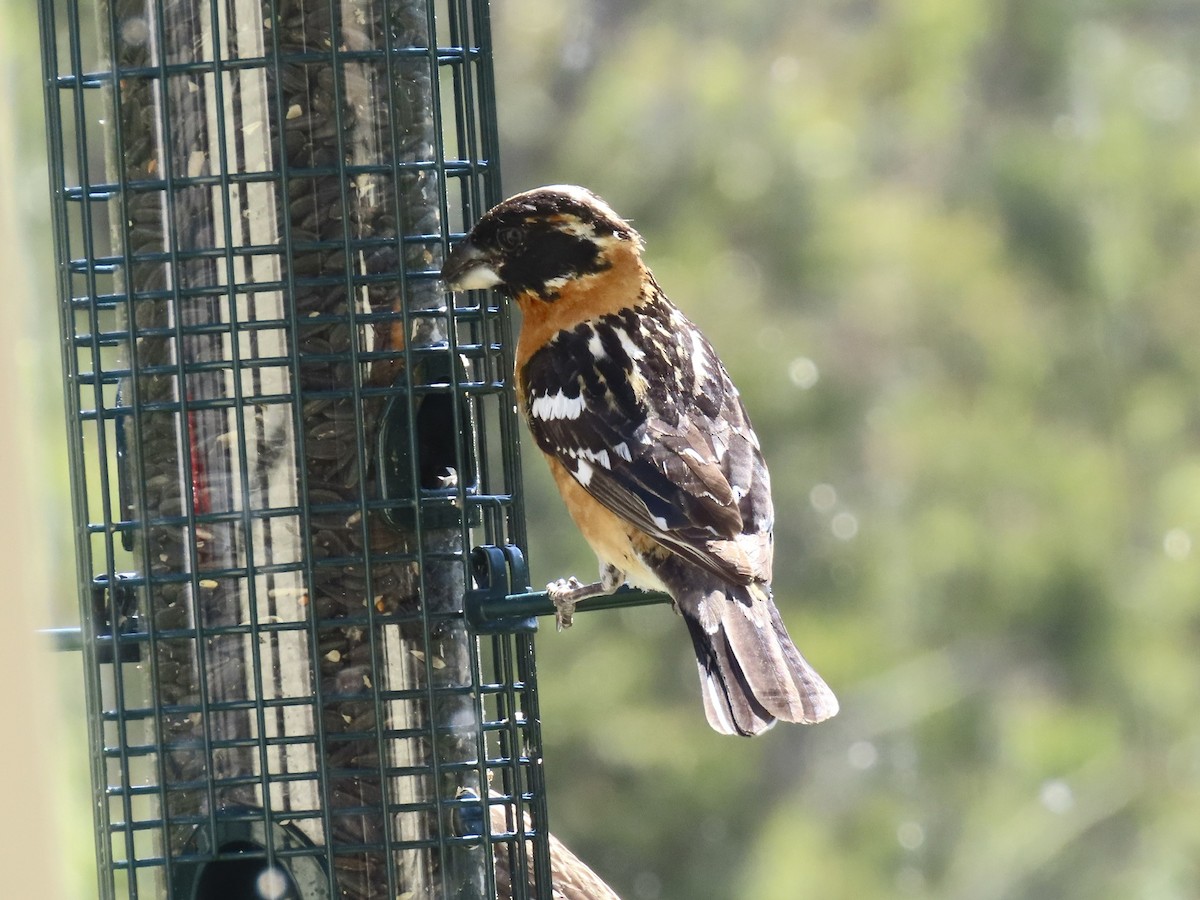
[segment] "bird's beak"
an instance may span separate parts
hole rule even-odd
[[[499,285],[502,279],[495,267],[486,254],[477,247],[467,238],[454,247],[442,267],[441,276],[448,289],[458,291],[487,289]]]

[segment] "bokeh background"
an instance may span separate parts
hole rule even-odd
[[[819,728],[781,727],[755,742],[720,737],[707,730],[684,626],[663,607],[577,617],[575,629],[538,640],[553,829],[629,900],[952,898],[1086,898],[1192,900],[1200,895],[1200,346],[1200,6],[1183,0],[495,0],[493,18],[506,190],[564,181],[592,187],[640,228],[659,282],[712,339],[743,392],[772,468],[777,512],[776,598],[798,643],[842,698],[842,715]],[[9,340],[3,373],[6,554],[7,663],[28,651],[27,627],[72,616],[74,594],[34,9],[26,0],[0,0],[0,299]],[[32,790],[20,835],[34,818],[56,843],[52,871],[67,898],[92,896],[90,824],[77,672],[69,659],[37,660],[2,684],[6,788]],[[526,465],[535,582],[595,568],[534,457]]]

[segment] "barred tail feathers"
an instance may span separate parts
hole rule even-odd
[[[696,653],[706,714],[710,724],[717,732],[750,736],[766,731],[778,720],[800,723],[817,723],[835,715],[839,706],[833,693],[795,647],[765,586],[757,585],[746,586],[722,584],[718,589],[703,591],[684,598],[677,603],[687,623]]]

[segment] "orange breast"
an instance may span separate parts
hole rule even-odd
[[[645,533],[630,525],[594,498],[574,478],[561,462],[552,456],[546,455],[554,480],[575,523],[600,560],[624,571],[630,584],[648,589],[664,591],[665,587],[643,561],[645,557],[669,552]]]

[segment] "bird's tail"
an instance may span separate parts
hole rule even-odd
[[[778,720],[799,723],[817,723],[833,716],[838,712],[838,702],[830,689],[794,646],[765,585],[733,586],[722,584],[721,588],[682,600],[678,605],[688,625],[696,653],[706,713],[709,723],[717,732],[752,736],[770,728]]]

